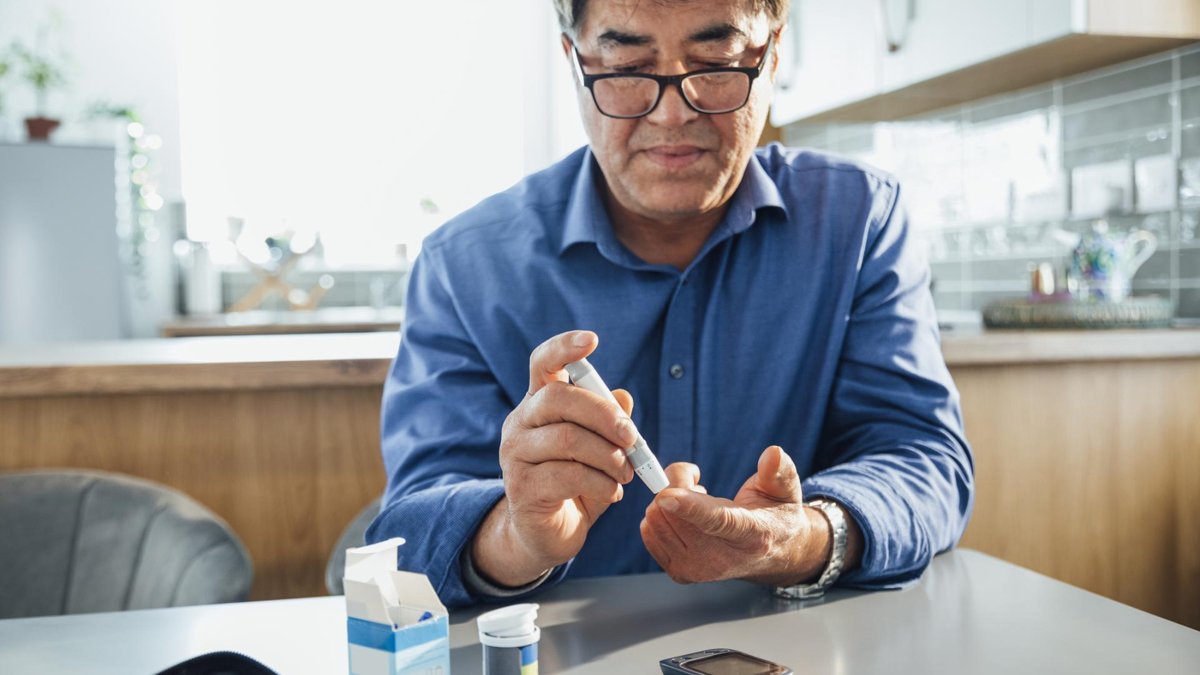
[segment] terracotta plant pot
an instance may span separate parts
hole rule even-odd
[[[25,118],[25,123],[28,133],[28,137],[30,141],[48,141],[50,136],[53,132],[60,124],[59,120],[42,117]]]

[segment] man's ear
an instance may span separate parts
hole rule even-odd
[[[572,81],[577,85],[582,85],[578,78],[577,68],[572,51],[573,49],[573,42],[570,36],[564,31],[560,36],[560,40],[564,55],[567,61],[567,66],[572,75]]]
[[[773,55],[771,55],[770,80],[773,85],[776,81],[778,71],[780,66],[781,48],[782,42],[787,35],[789,28],[788,24],[784,23],[777,32],[775,38],[772,42]]]

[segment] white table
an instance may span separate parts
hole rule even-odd
[[[961,550],[938,557],[918,584],[902,591],[867,593],[837,590],[819,605],[805,607],[773,598],[761,588],[740,581],[680,587],[661,574],[571,581],[542,595],[540,667],[543,674],[658,673],[658,659],[712,647],[732,647],[791,666],[797,674],[1012,673],[1187,673],[1200,673],[1200,633],[973,551]],[[340,596],[172,609],[0,621],[0,673],[152,673],[197,654],[219,650],[243,651],[283,673],[346,673],[344,610]],[[453,613],[451,624],[452,668],[455,675],[480,672],[480,654],[473,618],[487,607]]]

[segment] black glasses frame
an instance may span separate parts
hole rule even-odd
[[[590,74],[584,73],[582,61],[576,45],[571,41],[576,75],[591,94],[598,111],[605,116],[618,119],[636,119],[651,114],[660,103],[668,86],[676,86],[682,99],[689,108],[698,113],[714,115],[734,112],[745,106],[749,99],[756,78],[761,75],[770,56],[774,35],[770,35],[762,56],[756,66],[746,67],[723,67],[700,69],[676,75],[663,75],[632,73],[612,73]],[[708,111],[700,109],[689,99],[682,86],[685,80],[692,77],[715,73],[739,73],[748,76],[749,80],[746,96],[740,104],[727,110],[715,111]],[[643,113],[636,115],[615,115],[604,111],[597,100],[594,86],[597,81],[617,78],[634,78],[654,81],[658,86],[658,93],[652,105]]]

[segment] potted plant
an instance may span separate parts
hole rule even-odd
[[[46,98],[49,91],[64,84],[66,80],[63,70],[46,55],[26,49],[21,43],[16,43],[12,49],[17,61],[21,66],[23,78],[33,86],[36,96],[36,113],[34,117],[25,118],[25,123],[30,140],[47,141],[51,133],[60,125],[60,121],[46,116]]]

